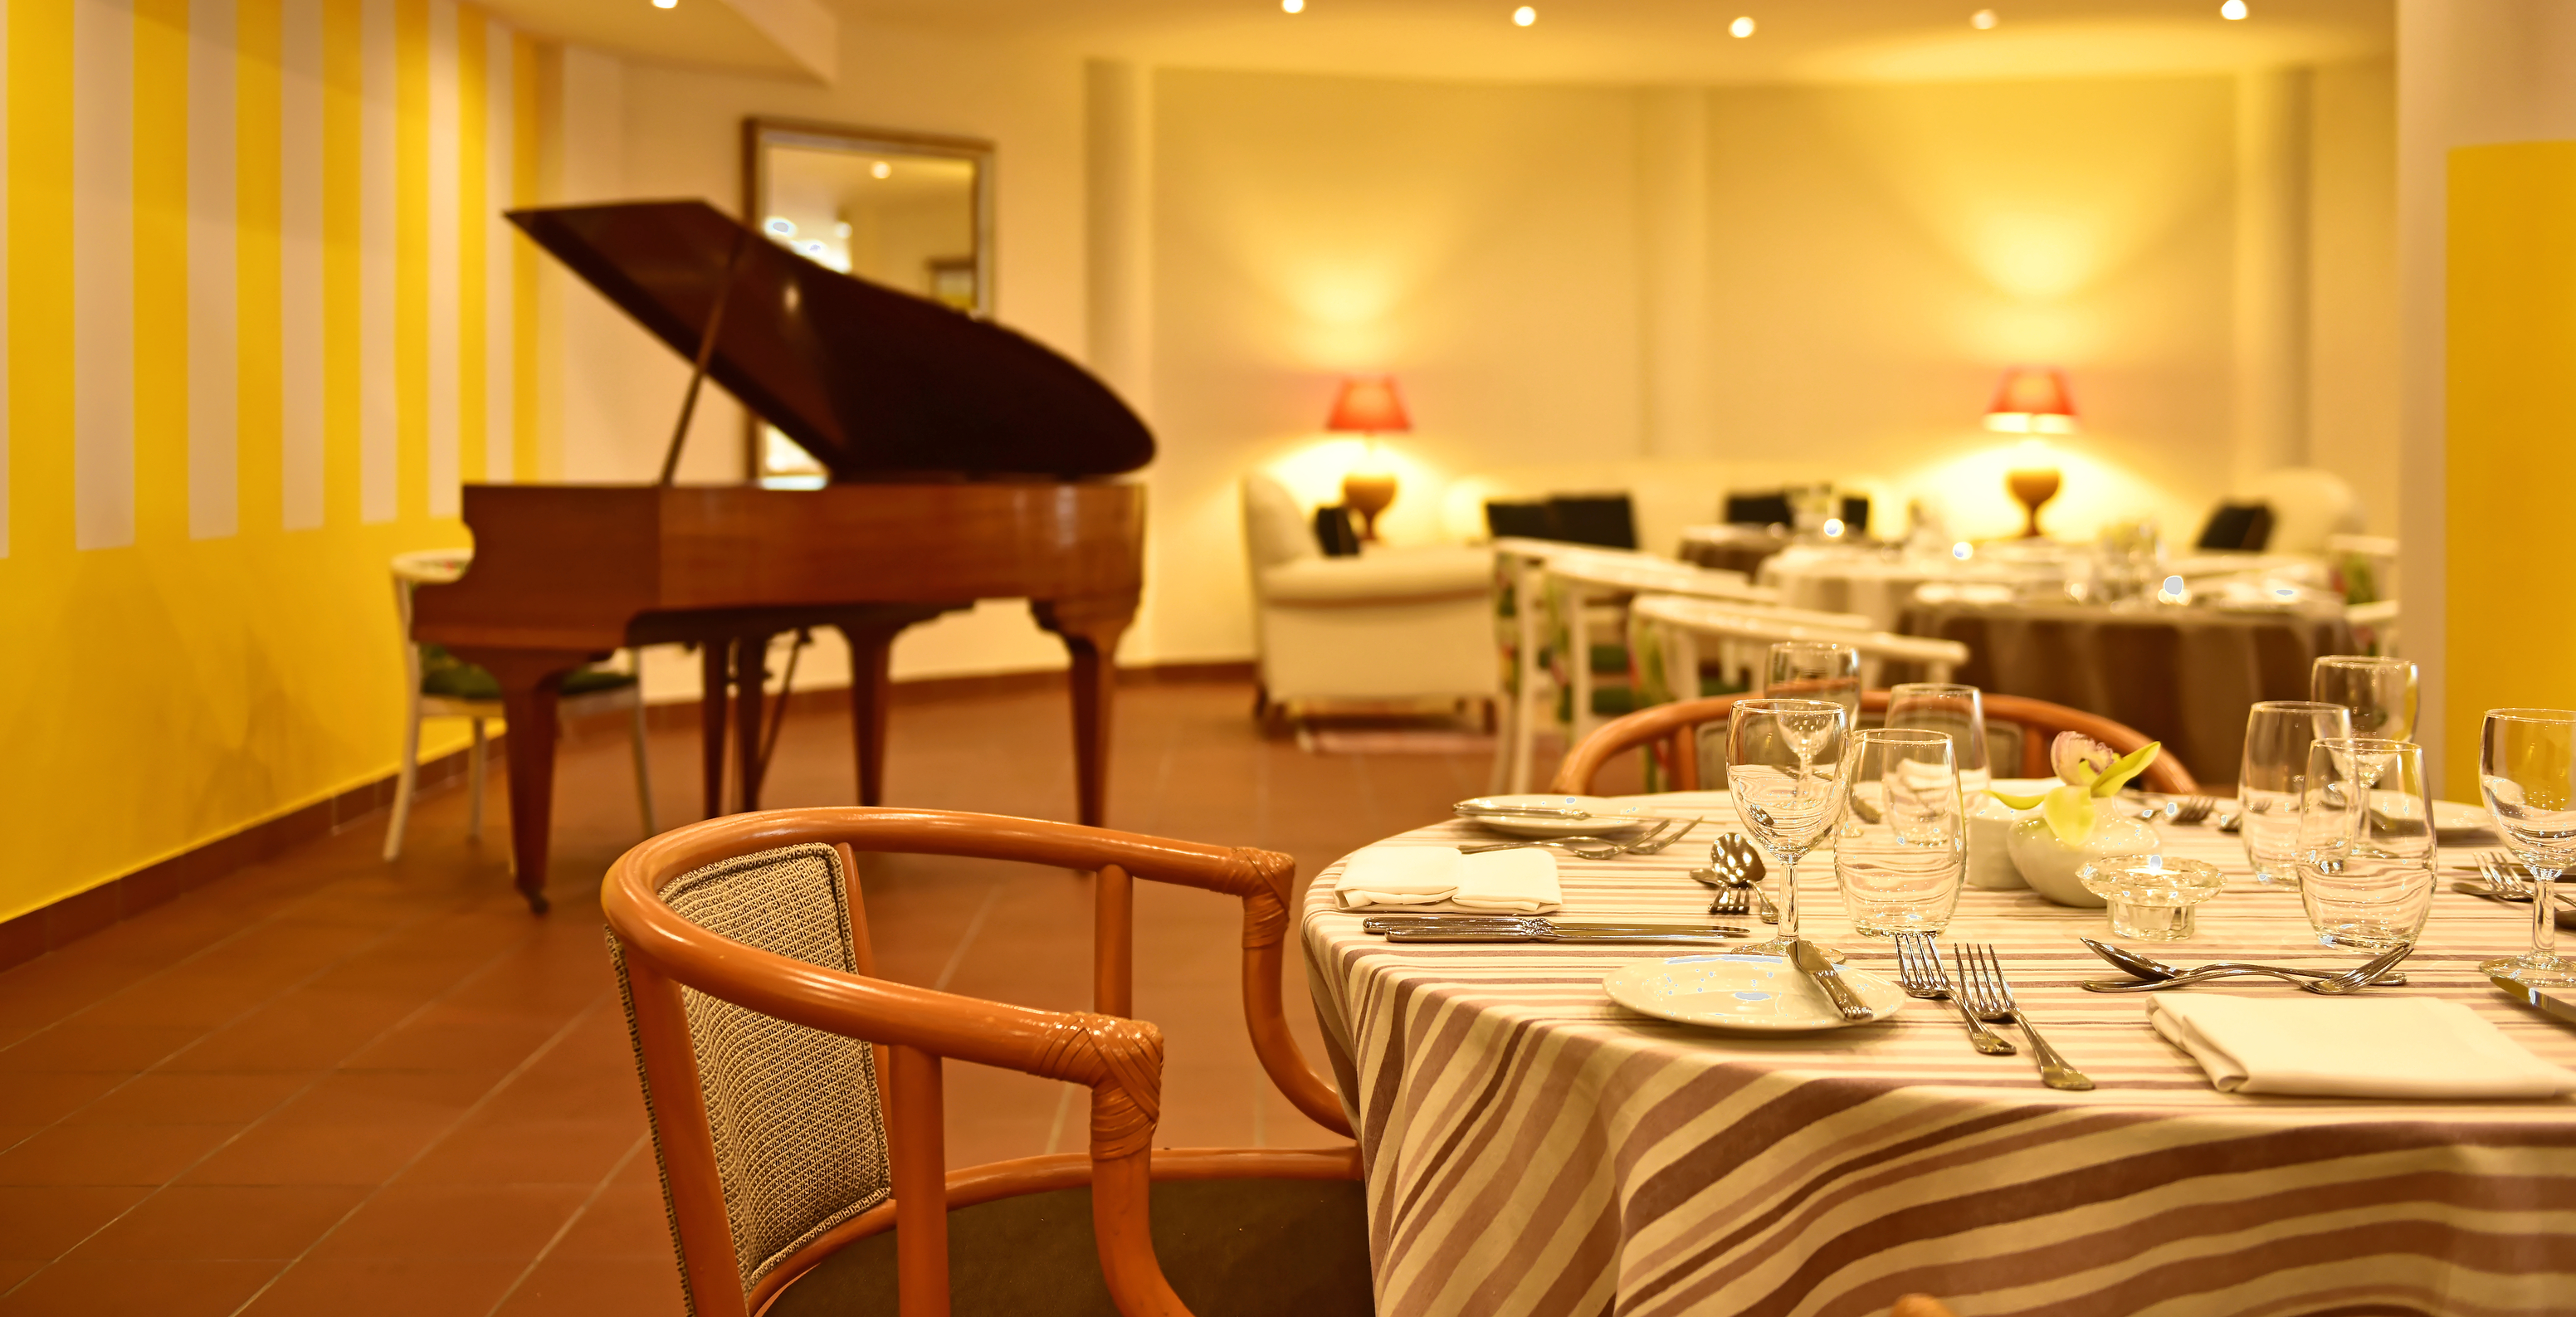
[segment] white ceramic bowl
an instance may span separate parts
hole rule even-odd
[[[2007,839],[2014,864],[2030,887],[2051,902],[2071,907],[2097,909],[2107,906],[2105,898],[2085,888],[2075,877],[2085,863],[2105,856],[2158,853],[2162,838],[2150,824],[2105,810],[2098,810],[2091,835],[2079,846],[2059,841],[2040,815],[2016,821]]]

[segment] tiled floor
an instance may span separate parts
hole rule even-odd
[[[561,757],[550,917],[532,918],[506,886],[504,829],[467,843],[461,790],[425,799],[400,863],[380,860],[382,815],[0,975],[0,1314],[678,1313],[678,1290],[624,1028],[601,946],[597,877],[638,834],[622,736],[594,724]],[[1365,841],[1432,819],[1485,782],[1482,757],[1453,754],[1318,755],[1255,734],[1245,686],[1212,683],[1131,686],[1120,704],[1110,822],[1132,830],[1292,852],[1306,874]],[[1059,870],[900,858],[867,868],[863,883],[884,972],[906,981],[1052,1008],[1087,1006],[1088,884]],[[1290,1145],[1331,1140],[1269,1092],[1242,1033],[1234,987],[1238,906],[1223,897],[1146,886],[1139,889],[1137,1013],[1167,1031],[1164,1144]],[[1064,697],[1052,692],[923,702],[896,711],[889,788],[895,802],[1062,818],[1072,807]],[[957,1065],[948,1083],[951,1164],[1077,1147],[1083,1123],[1069,1086]],[[847,803],[853,788],[845,720],[798,716],[782,735],[767,805]],[[666,821],[695,816],[694,737],[656,735],[657,801]],[[1291,1015],[1311,1056],[1315,1034],[1294,984]]]

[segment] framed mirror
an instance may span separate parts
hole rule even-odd
[[[993,146],[985,141],[754,117],[744,121],[744,214],[764,236],[836,271],[940,303],[969,316],[989,316],[993,302]],[[824,483],[825,470],[786,435],[753,416],[748,419],[749,477],[762,485],[790,487]]]

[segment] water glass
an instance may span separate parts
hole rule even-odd
[[[1901,932],[1937,932],[1945,928],[1954,911],[1966,868],[1964,803],[1950,735],[1933,729],[1872,729],[1852,736],[1842,772],[1846,806],[1835,833],[1834,873],[1855,929],[1865,935],[1886,937]]]
[[[2480,971],[2537,986],[2576,985],[2576,962],[2556,955],[2555,880],[2576,862],[2576,711],[2517,708],[2488,711],[2482,730],[2479,763],[2481,793],[2501,833],[2534,882],[2532,949],[2527,954],[2481,963]]]
[[[2313,701],[2340,704],[2351,710],[2351,735],[2398,740],[2410,740],[2417,711],[2418,675],[2414,662],[2394,657],[2336,655],[2317,658],[2312,668],[2311,697]]]
[[[2322,945],[2377,952],[2413,942],[2425,924],[2435,887],[2437,851],[2421,747],[2387,738],[2345,737],[2318,739],[2310,746],[2296,846],[2299,885],[2304,907]]]
[[[1856,649],[1839,643],[1793,641],[1775,643],[1770,647],[1763,693],[1766,697],[1826,700],[1840,705],[1846,712],[1845,728],[1857,727],[1862,690],[1860,656]]]
[[[1727,738],[1728,790],[1743,827],[1782,866],[1776,937],[1745,949],[1778,953],[1797,938],[1799,922],[1795,864],[1831,833],[1846,801],[1839,784],[1851,720],[1842,704],[1825,700],[1762,698],[1736,701],[1731,710]]]
[[[2263,701],[2251,706],[2239,779],[2240,834],[2258,883],[2292,885],[2296,882],[2295,852],[2310,748],[2316,741],[2353,736],[2351,712],[2342,704],[2317,701]]]

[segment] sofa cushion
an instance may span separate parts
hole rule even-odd
[[[1345,504],[1317,507],[1312,522],[1317,546],[1325,557],[1354,557],[1361,552],[1361,540],[1353,524],[1350,510]]]
[[[1263,603],[1312,606],[1350,606],[1482,597],[1489,592],[1493,567],[1490,551],[1462,546],[1427,546],[1374,551],[1359,557],[1336,558],[1311,557],[1272,566],[1258,573]]]
[[[1256,572],[1277,564],[1316,555],[1318,551],[1307,519],[1286,487],[1268,475],[1257,473],[1246,476],[1241,486],[1247,551],[1251,566]]]

